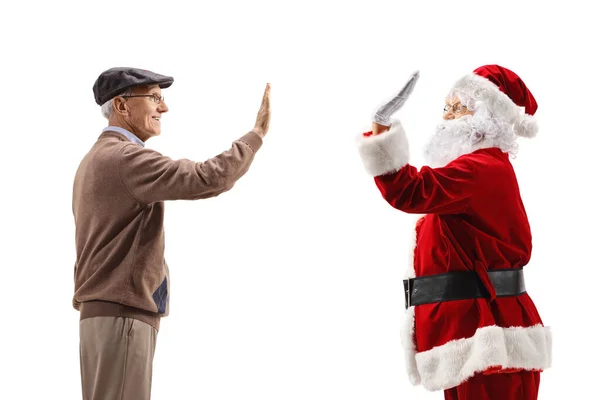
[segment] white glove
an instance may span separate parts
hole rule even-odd
[[[372,122],[388,127],[391,127],[390,117],[403,106],[413,90],[419,77],[419,71],[415,71],[402,90],[391,100],[379,108],[373,116]]]

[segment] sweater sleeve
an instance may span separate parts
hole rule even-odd
[[[196,162],[185,159],[174,160],[155,151],[134,145],[128,145],[123,148],[119,160],[119,172],[122,183],[126,188],[140,203],[147,204],[169,200],[193,200],[214,197],[231,189],[237,180],[241,178],[248,170],[256,153],[262,145],[262,140],[255,132],[250,132],[233,142],[231,148],[216,156],[203,162]]]

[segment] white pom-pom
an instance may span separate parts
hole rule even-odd
[[[531,138],[535,137],[538,131],[538,127],[537,120],[533,116],[526,114],[520,116],[518,121],[514,124],[514,130],[517,135],[523,137]]]

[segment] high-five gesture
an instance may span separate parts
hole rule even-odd
[[[267,83],[263,97],[262,101],[257,117],[255,126],[253,130],[255,132],[263,139],[269,128],[271,112],[270,107],[270,85],[271,84]]]
[[[419,77],[419,71],[416,71],[398,94],[392,99],[377,110],[372,119],[373,124],[372,125],[373,134],[378,134],[388,130],[391,124],[390,117],[402,107],[412,92]]]

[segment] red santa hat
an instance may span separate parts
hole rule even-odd
[[[482,101],[494,117],[504,118],[513,124],[514,130],[517,135],[530,138],[535,136],[538,130],[537,120],[533,117],[537,109],[537,103],[534,97],[520,77],[512,71],[498,65],[486,65],[476,69],[470,74],[457,81],[450,93],[458,95],[464,94],[478,102]],[[524,115],[519,107],[524,107]]]

